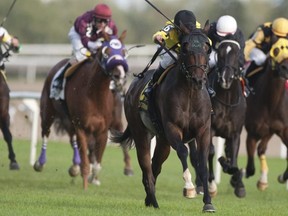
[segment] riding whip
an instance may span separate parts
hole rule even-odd
[[[149,5],[159,13],[170,22],[179,30],[182,31],[179,26],[178,26],[170,19],[163,13],[154,5],[148,0],[145,0]]]
[[[1,24],[0,26],[2,27],[6,21],[7,19],[7,18],[12,10],[17,0],[14,0],[9,9]]]

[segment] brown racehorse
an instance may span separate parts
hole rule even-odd
[[[105,35],[103,45],[96,55],[83,63],[76,69],[72,75],[66,78],[67,80],[65,90],[65,100],[57,100],[49,98],[51,82],[55,74],[67,61],[67,59],[60,62],[50,71],[44,85],[42,92],[40,108],[42,135],[43,141],[41,153],[34,166],[35,171],[41,171],[46,161],[46,151],[47,141],[50,131],[51,126],[56,119],[60,119],[70,137],[70,141],[74,150],[73,162],[76,167],[80,163],[81,174],[83,178],[83,185],[85,190],[88,186],[88,177],[90,170],[90,165],[87,153],[89,148],[92,151],[96,160],[93,164],[92,169],[93,175],[92,180],[95,176],[100,171],[102,158],[106,146],[108,135],[108,131],[113,123],[113,115],[115,103],[115,96],[109,88],[111,79],[116,80],[120,79],[120,74],[124,73],[129,69],[125,57],[125,48],[123,41],[126,35],[126,31],[124,31],[119,38],[115,36],[111,36]],[[88,147],[89,143],[94,143],[93,147]],[[80,153],[80,159],[78,155],[78,146]]]
[[[247,131],[247,135],[246,146],[248,155],[248,159],[246,169],[246,178],[255,175],[254,154],[257,146],[257,151],[261,167],[261,176],[257,184],[258,190],[265,190],[268,186],[268,168],[265,155],[268,142],[274,133],[275,134],[280,137],[283,143],[288,147],[288,114],[287,110],[288,106],[288,95],[287,90],[285,87],[285,83],[288,78],[288,40],[282,38],[275,42],[270,51],[270,54],[265,63],[260,77],[256,81],[254,87],[255,91],[255,95],[250,95],[247,99],[247,112],[245,122],[245,127]],[[283,184],[288,178],[288,165],[285,171],[278,179]]]
[[[219,161],[222,166],[225,173],[232,175],[230,183],[234,188],[234,192],[237,197],[244,197],[246,193],[244,185],[242,181],[242,172],[238,167],[237,160],[238,162],[238,155],[240,144],[240,136],[244,123],[246,108],[246,101],[242,89],[240,77],[241,77],[241,73],[239,66],[240,47],[239,43],[228,36],[226,39],[220,42],[216,50],[218,60],[216,65],[212,69],[208,76],[211,84],[216,93],[215,97],[211,98],[212,106],[214,113],[211,120],[211,143],[209,155],[209,192],[214,196],[217,192],[217,186],[214,180],[215,180],[213,166],[213,160],[215,152],[212,140],[213,137],[222,137],[225,141],[225,156],[220,157]],[[194,141],[189,143],[191,157],[190,155],[191,162],[194,167],[197,162],[194,157],[195,147]],[[196,180],[197,187],[202,184],[197,177]]]
[[[19,170],[19,166],[16,160],[16,156],[13,149],[12,140],[12,135],[9,128],[10,124],[9,105],[10,99],[9,92],[9,88],[7,84],[6,77],[3,71],[0,68],[0,127],[3,134],[4,139],[7,144],[8,148],[8,153],[9,151],[8,157],[10,161],[10,165],[9,166],[10,170]]]
[[[153,127],[150,123],[147,111],[139,111],[140,95],[148,81],[151,79],[152,70],[145,74],[143,78],[137,78],[133,80],[126,94],[124,104],[124,108],[128,124],[124,133],[113,134],[112,140],[126,146],[131,144],[134,139],[137,153],[138,161],[142,171],[142,182],[146,192],[145,205],[159,208],[155,193],[155,186],[157,178],[161,171],[162,165],[168,157],[170,153],[170,146],[176,150],[183,167],[183,177],[185,181],[184,192],[190,189],[195,189],[191,179],[191,174],[188,168],[187,160],[188,150],[184,144],[194,138],[196,138],[198,150],[199,173],[201,179],[204,183],[203,211],[208,212],[216,211],[211,203],[211,198],[208,191],[207,161],[210,141],[211,109],[211,102],[207,91],[205,87],[205,83],[207,79],[209,42],[208,38],[203,32],[198,29],[189,30],[181,25],[183,36],[180,41],[181,49],[178,62],[175,66],[170,69],[162,83],[153,90],[153,94],[155,99],[154,104],[156,120],[158,127]],[[150,142],[154,135],[156,135],[156,146],[151,165],[150,150]],[[208,21],[205,26],[206,32],[209,28]]]

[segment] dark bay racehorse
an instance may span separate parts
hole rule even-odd
[[[16,160],[16,155],[15,155],[12,143],[12,135],[9,128],[10,126],[9,104],[10,100],[9,92],[10,92],[7,82],[5,72],[0,69],[0,126],[4,139],[7,144],[8,148],[8,153],[9,151],[8,157],[10,161],[10,165],[9,166],[10,170],[19,170],[19,166]],[[5,59],[6,57],[6,53],[8,54],[9,50],[5,51],[7,52],[1,53],[0,57],[0,61],[2,61],[4,57]]]
[[[100,171],[102,158],[106,146],[108,135],[108,130],[114,122],[113,117],[115,111],[114,107],[119,100],[115,97],[113,93],[109,88],[111,79],[117,80],[129,69],[125,57],[125,48],[122,42],[127,34],[125,30],[120,37],[105,35],[105,40],[102,47],[95,56],[85,61],[76,69],[72,75],[66,78],[67,80],[65,90],[65,100],[57,100],[49,98],[51,82],[55,73],[69,60],[67,59],[62,61],[52,68],[48,75],[43,87],[40,107],[42,135],[43,141],[41,154],[34,166],[35,171],[41,171],[46,161],[46,148],[51,126],[56,119],[61,120],[61,124],[68,133],[70,137],[70,141],[74,150],[73,162],[75,167],[80,166],[84,189],[88,187],[88,177],[90,170],[90,165],[87,153],[90,149],[90,158],[97,158],[92,166],[93,180]],[[78,146],[80,151],[80,156],[79,158]]]
[[[181,48],[178,62],[167,74],[161,85],[154,89],[154,104],[159,130],[155,127],[151,126],[148,111],[139,111],[139,98],[145,86],[152,76],[151,70],[142,79],[138,78],[134,79],[127,92],[124,104],[124,108],[128,124],[124,133],[116,134],[112,135],[112,140],[126,146],[131,144],[134,139],[137,152],[138,161],[142,171],[142,182],[146,191],[145,205],[159,208],[155,193],[155,187],[157,178],[161,171],[162,165],[169,155],[170,151],[170,146],[175,149],[183,167],[183,177],[185,181],[184,194],[190,189],[195,189],[191,179],[191,174],[188,168],[187,160],[188,150],[184,144],[194,138],[196,139],[198,149],[199,173],[201,179],[204,183],[203,211],[208,212],[216,211],[211,203],[211,198],[208,191],[207,161],[210,141],[211,109],[211,103],[205,84],[207,78],[209,42],[207,36],[197,29],[189,30],[181,25],[183,36],[180,42]],[[151,165],[150,150],[150,142],[156,132],[156,145]],[[210,24],[206,23],[205,30],[208,30]]]
[[[250,95],[247,99],[247,112],[245,122],[245,127],[247,131],[247,135],[246,146],[248,155],[248,159],[246,169],[246,178],[255,175],[254,154],[257,147],[257,153],[260,160],[261,172],[261,176],[257,184],[258,190],[265,190],[268,186],[268,166],[266,160],[265,154],[268,142],[275,133],[288,148],[288,98],[287,89],[285,89],[285,83],[288,78],[288,40],[283,38],[282,38],[275,42],[270,51],[270,54],[265,63],[261,76],[255,83],[254,90],[255,88],[255,95]],[[288,165],[283,174],[278,177],[279,182],[284,183],[288,178]]]
[[[215,152],[212,140],[213,137],[222,137],[225,141],[225,153],[226,157],[223,156],[219,158],[219,161],[222,166],[225,173],[232,175],[230,183],[235,188],[234,192],[237,197],[245,197],[245,189],[242,180],[242,173],[238,167],[237,161],[240,144],[240,136],[244,123],[246,108],[246,101],[242,89],[240,77],[241,76],[239,66],[240,47],[239,43],[234,40],[227,37],[227,39],[220,42],[215,53],[218,60],[216,65],[209,74],[209,80],[216,93],[215,97],[211,98],[212,102],[212,106],[214,113],[211,119],[211,143],[209,157],[209,190],[211,195],[215,196],[217,192],[217,187],[215,181],[213,166],[213,160]],[[195,168],[196,162],[194,158],[195,146],[195,142],[190,142],[189,146],[191,150],[190,153],[191,162]],[[199,180],[199,178],[196,178],[196,182],[197,186],[202,184]]]

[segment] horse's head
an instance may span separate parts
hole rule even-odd
[[[187,79],[192,81],[197,84],[195,85],[198,89],[203,87],[207,79],[207,73],[209,68],[208,63],[208,53],[210,52],[211,48],[209,39],[205,33],[200,29],[189,29],[184,26],[180,22],[180,27],[183,34],[180,39],[181,48],[179,56],[180,65],[180,69],[185,75]],[[209,22],[206,22],[205,27],[206,31],[209,26]]]
[[[270,57],[272,65],[272,69],[276,71],[280,77],[280,78],[287,79],[288,79],[288,39],[284,38],[280,38],[280,39],[276,41],[273,45],[270,50]]]
[[[217,60],[217,64],[215,68],[218,74],[218,81],[220,85],[223,89],[228,89],[230,88],[233,81],[233,80],[238,79],[240,75],[239,64],[240,44],[234,40],[227,39],[222,41],[221,41],[216,48]]]
[[[126,58],[127,56],[127,51],[123,43],[123,41],[126,36],[126,31],[123,31],[123,32],[119,38],[117,36],[113,35],[104,34],[104,41],[101,50],[101,61],[102,65],[104,68],[106,73],[117,83],[119,82],[122,86],[124,84],[125,80],[126,73],[128,70],[128,66]]]

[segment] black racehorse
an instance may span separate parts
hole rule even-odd
[[[16,160],[16,156],[13,148],[12,141],[13,138],[9,128],[10,126],[10,119],[9,110],[10,96],[9,94],[10,90],[7,83],[5,72],[0,67],[0,126],[4,139],[7,144],[8,148],[8,153],[9,151],[8,157],[10,161],[10,165],[9,166],[10,170],[19,170],[19,166]],[[5,49],[7,50],[3,53],[0,53],[0,62],[4,61],[5,59],[9,57],[9,49]]]
[[[234,192],[237,197],[245,197],[245,189],[242,180],[242,173],[238,167],[237,161],[240,143],[240,136],[244,123],[246,108],[246,101],[243,94],[241,72],[239,67],[240,44],[231,38],[227,37],[227,39],[221,41],[217,47],[215,54],[218,60],[217,63],[209,74],[209,80],[211,84],[216,92],[216,96],[212,98],[212,106],[214,113],[211,120],[211,142],[209,156],[209,190],[211,195],[215,196],[217,192],[217,187],[215,181],[213,166],[213,160],[215,152],[214,145],[212,142],[213,137],[221,137],[225,139],[225,157],[223,156],[218,159],[225,173],[232,175],[230,183],[235,188]],[[195,142],[191,142],[189,143],[191,158],[190,156],[191,162],[194,167],[197,162],[194,157],[195,147]],[[202,185],[198,178],[196,178],[196,182],[197,186]]]
[[[281,38],[275,42],[270,51],[269,56],[266,60],[259,78],[255,82],[254,88],[255,90],[255,95],[250,95],[247,99],[247,112],[245,122],[245,127],[247,131],[247,135],[246,146],[248,155],[248,159],[246,167],[246,178],[255,175],[254,154],[257,147],[257,153],[260,160],[261,174],[260,178],[257,184],[258,190],[265,190],[268,186],[268,167],[265,155],[269,139],[275,134],[280,137],[282,141],[288,148],[288,114],[287,110],[288,106],[288,94],[285,85],[288,79],[288,39]],[[283,174],[278,177],[279,182],[284,183],[288,178],[288,165]]]
[[[211,109],[211,102],[207,91],[205,87],[207,79],[208,61],[208,53],[210,49],[209,41],[206,35],[200,29],[194,29],[190,30],[181,25],[183,36],[180,40],[181,48],[178,61],[176,65],[170,69],[163,81],[158,87],[153,90],[155,114],[156,123],[152,125],[147,111],[139,111],[140,96],[147,83],[151,78],[152,74],[152,70],[145,74],[144,78],[135,78],[128,89],[124,103],[124,107],[128,125],[124,133],[114,134],[111,138],[114,142],[121,143],[121,145],[131,145],[134,139],[137,152],[138,161],[142,171],[142,182],[146,192],[145,205],[159,208],[155,193],[156,180],[161,171],[162,165],[169,155],[171,147],[175,149],[183,167],[183,177],[185,181],[184,193],[191,189],[196,190],[191,180],[191,174],[187,165],[188,149],[184,144],[195,138],[198,144],[197,153],[200,179],[204,182],[203,212],[214,212],[215,210],[211,202],[211,198],[208,191],[208,176],[207,163],[210,141]],[[151,165],[150,150],[150,144],[151,140],[156,133],[156,145]],[[203,29],[208,32],[209,26],[208,21]]]

